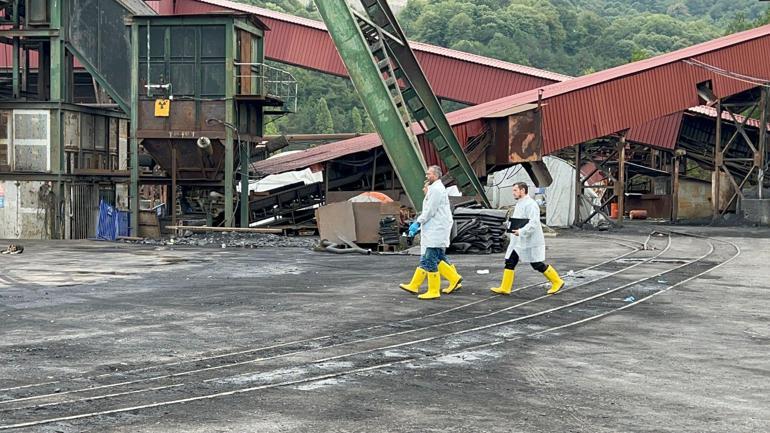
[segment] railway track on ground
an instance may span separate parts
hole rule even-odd
[[[510,299],[484,298],[494,308],[478,311],[480,300],[436,312],[386,324],[353,330],[334,337],[326,336],[249,350],[152,367],[114,374],[80,378],[69,382],[42,383],[3,389],[5,399],[0,400],[0,419],[5,419],[0,430],[32,426],[165,406],[364,373],[455,354],[498,346],[517,339],[533,337],[579,325],[631,307],[684,283],[732,259],[741,252],[734,245],[705,238],[688,238],[701,240],[699,256],[681,258],[682,254],[692,250],[692,244],[679,252],[675,259],[662,257],[672,250],[671,235],[664,235],[665,243],[652,253],[646,249],[648,243],[661,243],[662,239],[647,238],[643,249],[634,247],[631,252],[582,270],[591,270],[601,274],[588,281],[572,284],[556,296],[523,296],[535,290],[535,286],[523,287]],[[189,369],[181,366],[217,360],[222,364]],[[630,269],[645,276],[637,278],[627,276]],[[143,375],[158,370],[166,374]],[[443,320],[442,316],[451,313],[451,320]],[[629,257],[643,251],[643,257]],[[52,386],[58,386],[58,392],[50,392]],[[628,302],[626,295],[635,297]]]

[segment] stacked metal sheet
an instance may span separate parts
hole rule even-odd
[[[456,231],[451,241],[449,251],[455,253],[484,254],[500,253],[504,251],[507,239],[504,226],[508,210],[460,208],[458,206],[453,213]]]
[[[390,245],[399,244],[400,240],[399,233],[399,224],[396,218],[391,216],[389,216],[381,219],[379,223],[379,234],[382,244],[386,244]]]

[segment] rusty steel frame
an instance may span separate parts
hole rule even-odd
[[[604,216],[607,221],[614,225],[621,225],[625,205],[624,201],[628,177],[628,171],[634,167],[650,170],[672,178],[669,193],[674,195],[678,194],[679,185],[678,178],[680,169],[681,155],[650,147],[643,144],[628,142],[622,133],[612,137],[608,137],[609,141],[595,143],[589,142],[574,146],[574,154],[564,159],[572,159],[576,168],[575,177],[575,196],[573,226],[581,227],[597,214]],[[581,196],[586,188],[605,191],[602,201],[599,205],[592,204],[594,210],[585,218],[581,218],[580,213]],[[651,159],[650,165],[629,161],[630,156],[627,151],[627,147],[633,152],[637,152],[641,149],[648,149]],[[586,182],[599,171],[604,175],[603,180],[608,181],[606,185],[587,186]],[[618,200],[618,218],[612,218],[606,208],[613,200]],[[675,221],[677,217],[677,200],[674,196],[672,203],[671,220]],[[586,163],[592,163],[594,167],[589,173],[583,174],[579,169]],[[662,168],[670,160],[671,164],[667,172]]]
[[[616,198],[616,188],[617,178],[612,174],[612,170],[608,167],[608,163],[614,160],[618,151],[617,145],[612,146],[610,150],[608,146],[599,145],[597,148],[588,148],[588,143],[575,146],[575,164],[576,172],[575,177],[576,185],[575,192],[576,196],[574,222],[575,226],[581,227],[593,218],[595,215],[600,214],[612,224],[617,224],[604,209]],[[592,204],[593,210],[586,218],[581,219],[579,214],[580,204],[580,198],[585,188],[602,189],[611,191],[608,198],[606,198],[598,205]],[[610,180],[609,185],[599,186],[587,186],[586,183],[597,171],[601,171],[605,176],[604,180]],[[584,176],[580,170],[584,162],[589,162],[594,165],[594,169],[589,173]],[[608,150],[610,152],[600,160],[600,154]]]
[[[717,101],[717,107],[713,181],[712,188],[712,218],[715,220],[724,215],[737,200],[746,198],[743,189],[748,184],[755,180],[757,187],[757,198],[763,199],[763,186],[767,169],[767,140],[768,95],[769,91],[767,87],[763,86],[758,100],[751,104],[742,105],[749,110],[744,116],[743,121],[738,121],[735,111],[732,106],[721,101]],[[731,158],[726,156],[728,152],[739,140],[739,136],[750,150],[753,156],[749,158]],[[756,144],[745,130],[748,121],[759,111],[760,120],[759,134]],[[726,111],[736,129],[724,146],[722,136],[723,114]],[[721,176],[726,175],[734,191],[724,206],[720,199]],[[734,173],[727,164],[732,163],[745,163],[751,162],[748,172],[742,177]],[[736,205],[740,208],[740,200]]]

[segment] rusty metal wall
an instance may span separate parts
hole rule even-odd
[[[475,121],[453,126],[452,128],[461,146],[465,148],[469,139],[481,133],[485,126],[485,121],[480,119]],[[418,137],[418,141],[427,165],[439,165],[445,173],[446,167],[440,159],[432,144],[426,138],[422,133]],[[477,176],[486,176],[486,173],[481,172],[477,169]]]

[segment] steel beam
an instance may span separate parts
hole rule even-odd
[[[767,87],[762,87],[762,95],[760,99],[759,138],[759,142],[757,145],[758,150],[757,161],[759,167],[759,171],[757,175],[757,198],[762,199],[764,198],[765,181],[765,165],[767,158],[767,117],[768,91]]]
[[[169,196],[169,202],[168,206],[172,217],[172,225],[177,226],[177,208],[176,204],[177,200],[177,177],[178,173],[177,160],[177,150],[176,146],[174,142],[170,142],[171,149],[172,165],[172,171],[171,190]]]
[[[130,116],[130,176],[129,199],[131,236],[139,236],[139,179],[138,156],[138,140],[137,136],[138,122],[138,114],[139,106],[138,102],[139,94],[139,26],[135,22],[131,27],[131,93]]]
[[[716,108],[717,111],[716,116],[715,140],[714,161],[714,167],[712,185],[712,220],[718,220],[720,213],[720,187],[721,179],[720,175],[722,163],[722,109],[721,100],[717,101]]]
[[[618,168],[617,181],[615,185],[615,193],[617,197],[618,207],[618,211],[617,222],[619,226],[622,224],[624,218],[625,204],[625,185],[626,177],[625,172],[626,168],[625,166],[626,152],[625,150],[626,140],[624,135],[620,137],[617,145],[618,147]]]
[[[236,41],[234,35],[234,29],[231,21],[226,27],[225,62],[225,123],[226,127],[225,144],[225,171],[224,176],[225,184],[224,193],[225,197],[224,224],[225,227],[234,227],[234,202],[233,198],[234,192],[234,142],[233,131],[228,125],[233,125],[235,116],[234,111],[235,79],[234,67],[236,47]]]
[[[574,218],[574,225],[579,226],[583,224],[580,219],[580,205],[583,193],[584,184],[581,172],[582,160],[582,144],[575,145],[575,177]]]
[[[490,204],[483,186],[479,180],[469,162],[461,145],[458,141],[416,57],[410,47],[405,34],[398,23],[396,18],[385,0],[371,0],[363,4],[370,3],[367,12],[372,20],[386,31],[395,34],[395,38],[385,38],[384,42],[403,73],[402,79],[416,94],[422,107],[417,107],[407,99],[407,89],[404,93],[407,105],[417,121],[424,121],[429,131],[433,125],[440,133],[431,139],[430,132],[426,133],[426,138],[431,142],[452,176],[463,193],[467,195],[475,195],[480,202],[489,208]]]
[[[240,174],[241,178],[240,183],[241,187],[240,200],[240,227],[245,228],[249,228],[249,175],[250,147],[249,143],[240,143]]]
[[[19,99],[21,94],[20,64],[20,41],[18,37],[13,37],[12,54],[12,99]]]
[[[60,32],[58,28],[50,28],[48,29],[14,29],[0,30],[0,36],[9,37],[41,38],[58,37]]]
[[[374,58],[353,14],[344,0],[314,0],[329,32],[366,110],[378,133],[385,149],[408,197],[417,210],[421,210],[424,194],[422,190],[425,172],[427,168],[413,131],[403,125],[401,116],[383,79],[375,62]]]
[[[679,192],[680,188],[680,166],[682,159],[680,157],[680,153],[685,151],[675,150],[672,155],[672,160],[671,165],[672,173],[671,192],[672,198],[671,221],[676,222],[678,218]]]

